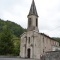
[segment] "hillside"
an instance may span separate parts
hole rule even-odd
[[[59,42],[59,46],[60,44],[60,38],[58,37],[53,37],[55,40]]]
[[[20,35],[26,31],[27,30],[23,28],[19,25],[13,22],[6,20],[8,21],[5,21],[1,19],[0,20],[0,55],[9,55],[7,54],[12,55],[19,55],[20,49]],[[8,48],[8,51],[6,52],[7,49],[5,48]],[[11,46],[10,48],[8,47]],[[12,42],[11,43],[11,41],[12,41]],[[3,46],[3,47],[2,48],[2,46]],[[12,47],[14,48],[11,48]],[[11,52],[11,50],[12,50],[12,51]]]
[[[27,30],[23,28],[19,25],[13,22],[6,20],[8,21],[3,21],[5,20],[0,19],[0,33],[1,33],[5,25],[8,24],[9,28],[15,36],[20,37],[21,34],[25,31]]]

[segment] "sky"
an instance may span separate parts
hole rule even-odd
[[[38,22],[39,30],[40,33],[44,33],[51,37],[60,37],[60,0],[35,0],[35,3],[39,17],[38,21],[39,20]],[[0,18],[6,21],[7,20],[14,22],[20,25],[24,28],[28,28],[27,27],[28,21],[27,23],[28,19],[27,16],[29,12],[32,1],[33,0],[0,0]]]

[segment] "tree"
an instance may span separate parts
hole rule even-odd
[[[10,20],[5,21],[1,19],[0,20],[0,33],[4,31],[1,30],[3,30],[3,26],[7,25],[8,23],[9,29],[10,30],[12,31],[12,35],[13,34],[17,37],[21,37],[19,36],[27,30],[25,29],[16,23],[9,21]]]
[[[0,55],[6,55],[14,53],[13,52],[13,47],[14,47],[12,39],[13,38],[11,32],[8,27],[8,25],[5,25],[3,28],[3,33],[0,34]]]
[[[14,41],[14,55],[15,55],[19,56],[20,50],[20,38],[13,39]]]

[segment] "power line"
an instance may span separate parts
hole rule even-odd
[[[60,26],[57,27],[52,30],[50,30],[50,32],[56,30],[60,28]]]

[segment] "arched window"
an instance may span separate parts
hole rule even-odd
[[[38,26],[38,19],[36,17],[36,26]]]
[[[29,18],[28,23],[29,28],[31,25],[31,18]]]
[[[30,42],[30,36],[28,42],[29,44]]]

